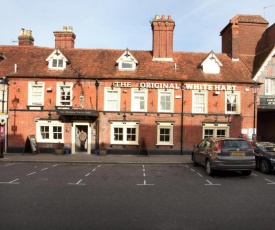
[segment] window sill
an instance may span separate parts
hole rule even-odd
[[[28,105],[26,106],[28,110],[43,110],[44,106],[45,105]]]

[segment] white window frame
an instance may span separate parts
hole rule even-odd
[[[169,145],[169,146],[173,145],[173,123],[171,122],[157,122],[157,144],[155,145],[163,145],[161,146]],[[169,141],[161,141],[161,138],[160,138],[162,134],[161,133],[161,129],[169,129]]]
[[[240,92],[234,91],[236,92],[226,91],[225,94],[225,113],[228,114],[240,114],[241,112],[241,107],[240,96]],[[236,111],[228,111],[227,108],[227,97],[231,95],[236,95]]]
[[[212,123],[205,123],[203,127],[202,134],[202,139],[206,138],[207,137],[221,137],[221,136],[218,135],[218,130],[225,130],[225,134],[226,135],[222,136],[223,137],[229,137],[230,131],[230,126],[229,126],[226,124],[218,124],[216,125]],[[208,135],[206,137],[205,133],[206,130],[213,130],[213,135]]]
[[[65,59],[62,55],[56,56],[58,55],[53,55],[48,61],[48,65],[49,69],[58,70],[64,70],[66,68],[66,64],[67,64]],[[57,66],[54,66],[54,60],[58,61],[57,62]],[[62,62],[62,66],[59,66],[59,62],[61,61]]]
[[[119,111],[120,109],[120,103],[121,93],[121,89],[119,88],[113,88],[113,89],[110,87],[105,87],[104,90],[104,110],[107,111]],[[117,105],[113,107],[109,107],[108,104],[109,106],[109,93],[114,93],[117,92],[117,100],[113,100],[116,101],[117,101]]]
[[[110,143],[113,144],[134,145],[138,145],[139,139],[139,122],[112,122],[111,124],[111,128]],[[136,130],[136,134],[135,132],[136,138],[136,140],[135,141],[127,140],[127,129],[129,128],[135,128]],[[115,133],[115,128],[121,128],[122,130],[122,140],[116,140]]]
[[[73,83],[63,82],[59,82],[57,83],[56,98],[56,105],[59,106],[65,107],[68,106],[72,106],[73,90],[72,91],[73,87]],[[63,87],[64,89],[64,87],[68,89],[69,89],[70,94],[69,96],[69,100],[65,101],[69,103],[70,104],[62,104],[61,95],[61,91]]]
[[[148,91],[149,90],[145,89],[132,88],[131,93],[131,111],[142,112],[147,112],[148,96]],[[144,107],[142,110],[141,107],[140,109],[142,100],[140,98],[138,94],[143,94],[144,96]]]
[[[46,120],[37,120],[36,123],[36,136],[37,142],[44,143],[64,143],[64,123],[63,123],[59,121],[53,121],[49,122]],[[41,131],[41,127],[44,127],[42,126],[49,127],[49,138],[47,139],[43,138],[42,135]],[[62,138],[58,139],[54,139],[54,127],[59,127],[61,128],[61,132]]]
[[[194,90],[196,91],[192,91],[192,113],[202,113],[200,114],[208,113],[208,91],[200,91]],[[204,106],[202,107],[195,106],[198,104],[197,101],[198,97],[197,99],[198,94],[199,95],[203,95],[204,99],[203,97],[203,102],[201,104]],[[202,108],[202,111],[199,111],[198,108]]]
[[[158,89],[158,112],[174,112],[174,90],[170,89]],[[161,107],[162,102],[161,99],[164,95],[165,94],[170,95],[170,109],[162,109],[162,105]]]
[[[28,105],[31,106],[43,106],[44,104],[44,99],[45,83],[43,82],[28,82]],[[36,96],[34,95],[35,93],[33,89],[35,88],[33,87],[37,87],[41,88],[41,92],[40,90],[41,95],[39,95],[41,99],[39,100],[35,100]]]
[[[265,86],[264,84],[265,90],[265,95],[274,95],[275,93],[275,78],[270,78],[272,77],[268,78],[266,76],[265,81]]]

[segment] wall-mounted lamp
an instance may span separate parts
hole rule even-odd
[[[63,81],[63,85],[66,85],[66,81]]]
[[[113,91],[114,86],[112,81],[111,88]]]
[[[218,122],[217,115],[215,115],[215,119],[214,124],[216,126],[218,126]]]
[[[60,55],[60,53],[58,49],[55,50],[55,55],[58,56]]]
[[[19,98],[16,98],[16,95],[15,97],[12,101],[13,108],[16,109],[19,102]]]
[[[52,117],[51,118],[52,115],[50,111],[48,114],[48,123],[51,123]]]
[[[36,86],[38,83],[37,79],[35,82]]]

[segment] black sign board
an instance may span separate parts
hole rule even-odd
[[[271,98],[260,98],[260,105],[275,105],[275,98],[273,97],[269,97]]]
[[[61,109],[57,111],[57,114],[60,115],[78,116],[93,116],[98,115],[95,112],[95,110],[76,110],[74,109],[72,110]]]
[[[34,154],[38,154],[40,152],[39,149],[39,148],[36,141],[35,135],[28,135],[25,145],[24,151],[23,154],[26,152],[30,152]]]

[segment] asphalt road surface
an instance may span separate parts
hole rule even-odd
[[[0,167],[0,230],[18,229],[23,230],[42,229],[113,229],[128,230],[143,229],[169,230],[178,229],[194,230],[201,229],[205,230],[220,229],[246,229],[273,229],[275,217],[275,174],[266,175],[254,170],[252,176],[243,176],[237,172],[224,172],[211,177],[207,176],[203,167],[194,167],[189,164],[159,164],[155,165],[129,164],[79,165],[75,164],[3,163]]]

